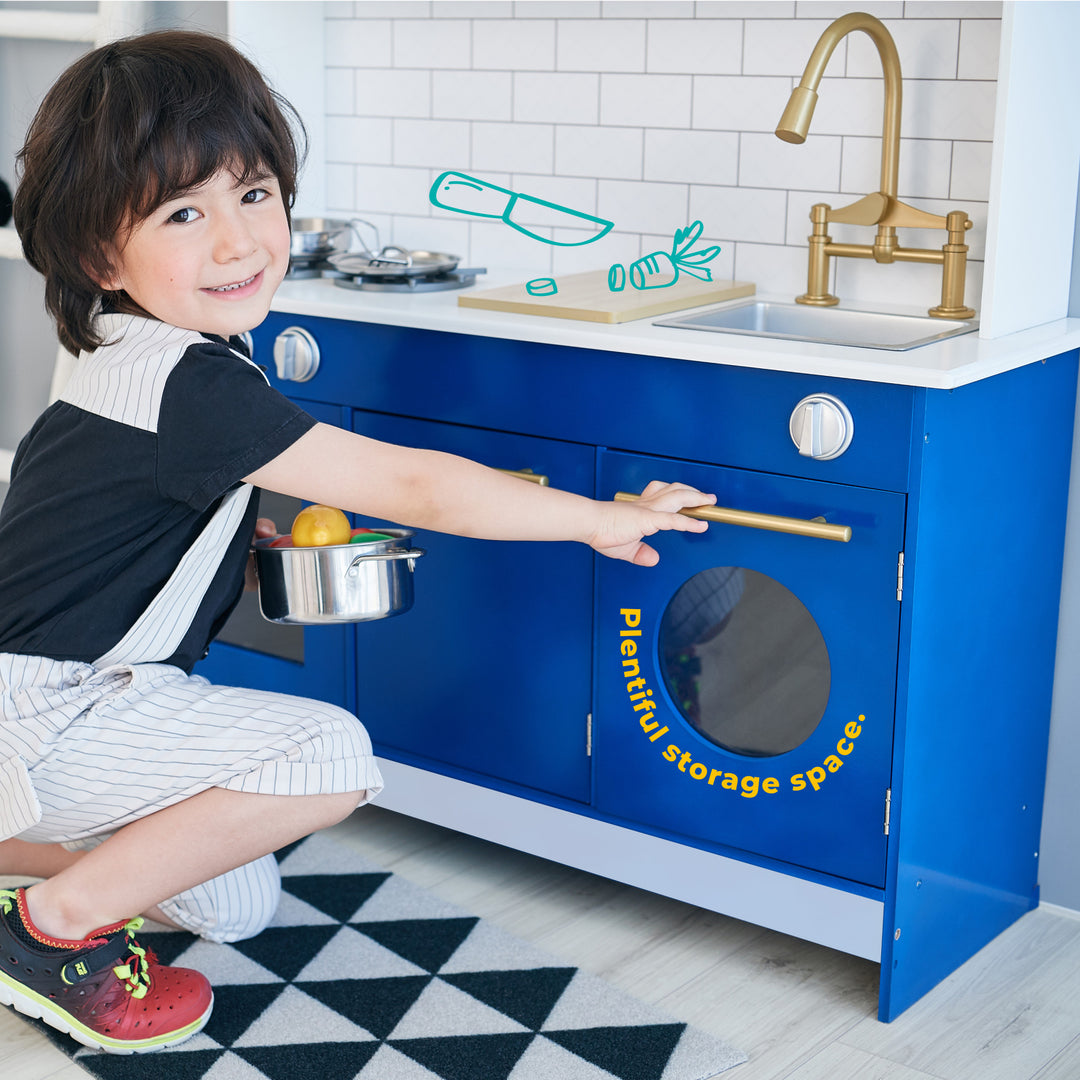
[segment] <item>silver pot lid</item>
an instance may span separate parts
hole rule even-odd
[[[455,269],[460,259],[458,255],[420,250],[409,250],[388,244],[376,254],[368,252],[351,252],[332,255],[327,261],[337,270],[348,275],[378,278],[428,276],[449,272]]]

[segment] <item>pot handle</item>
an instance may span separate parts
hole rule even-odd
[[[355,576],[361,563],[367,561],[397,561],[405,559],[409,560],[411,565],[418,558],[426,554],[424,549],[415,549],[390,551],[385,553],[361,554],[354,558],[345,572],[345,576]]]

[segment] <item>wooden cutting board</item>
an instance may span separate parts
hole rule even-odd
[[[533,296],[528,293],[524,283],[480,291],[467,291],[458,294],[458,306],[605,323],[620,323],[752,295],[755,291],[755,284],[730,280],[707,282],[685,275],[670,286],[643,290],[635,289],[628,283],[621,292],[612,292],[608,287],[608,271],[598,270],[555,278],[558,292],[549,296]]]

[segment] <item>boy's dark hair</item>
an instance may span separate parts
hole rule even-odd
[[[297,172],[304,150],[304,128],[293,107],[267,85],[254,65],[226,41],[208,34],[185,31],[160,31],[111,43],[88,53],[68,68],[44,98],[18,155],[20,178],[14,201],[14,219],[28,263],[45,276],[45,306],[56,320],[61,343],[73,352],[101,345],[92,323],[101,299],[125,306],[126,294],[105,294],[96,282],[112,276],[108,253],[126,228],[141,221],[166,202],[228,167],[242,184],[269,173],[278,179],[287,214],[295,196]]]

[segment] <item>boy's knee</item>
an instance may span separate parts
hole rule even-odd
[[[269,924],[277,910],[281,893],[281,881],[276,858],[268,855],[175,896],[159,905],[162,912],[178,925],[207,940],[217,943],[228,943],[254,937]]]

